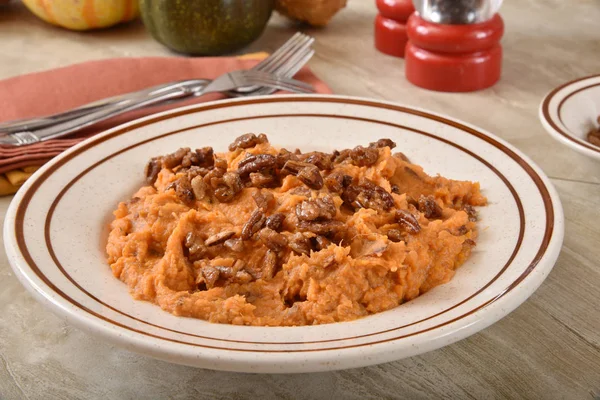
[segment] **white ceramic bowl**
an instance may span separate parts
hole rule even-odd
[[[587,141],[587,135],[593,128],[598,128],[597,119],[600,114],[600,75],[594,75],[569,82],[560,86],[549,93],[542,101],[539,112],[540,119],[545,129],[556,139],[561,143],[587,156],[600,160],[600,147],[593,145]]]
[[[563,238],[563,215],[560,201],[550,182],[534,164],[506,142],[476,128],[445,117],[391,103],[336,96],[275,96],[206,103],[144,118],[93,137],[52,160],[27,181],[15,197],[6,216],[4,231],[7,254],[17,276],[30,292],[53,311],[77,326],[127,349],[172,362],[214,369],[251,372],[304,372],[350,368],[391,361],[436,349],[471,335],[505,316],[531,295],[549,273],[559,253]],[[247,132],[266,132],[274,145],[311,150],[330,150],[364,144],[387,136],[395,141],[399,149],[431,174],[440,173],[447,177],[479,181],[490,204],[480,210],[480,235],[477,248],[452,281],[394,309],[351,322],[299,327],[252,327],[212,324],[201,320],[176,317],[149,303],[132,300],[125,285],[112,276],[104,251],[108,223],[119,200],[128,199],[142,183],[144,165],[151,156],[166,153],[183,146],[212,146],[223,152],[234,137]]]

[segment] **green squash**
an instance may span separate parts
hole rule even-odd
[[[274,5],[274,0],[140,0],[140,9],[142,18],[146,27],[155,39],[176,52],[194,55],[216,55],[233,52],[242,48],[258,38],[263,31],[271,15]]]

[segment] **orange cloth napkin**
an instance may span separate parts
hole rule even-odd
[[[228,71],[250,68],[267,55],[262,53],[237,57],[188,58],[174,57],[120,58],[86,62],[52,70],[15,77],[0,81],[0,122],[18,119],[43,116],[67,110],[101,99],[177,80],[200,78],[213,79]],[[124,122],[170,108],[223,98],[221,94],[209,94],[199,98],[173,105],[141,110],[115,118],[71,136],[22,147],[0,146],[0,195],[14,193],[18,188],[38,167],[63,151],[92,135]],[[318,79],[307,67],[294,77],[312,84],[319,93],[332,93],[327,85]]]

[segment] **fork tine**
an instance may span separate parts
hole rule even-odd
[[[260,69],[260,71],[271,73],[277,68],[281,65],[287,62],[287,60],[297,52],[302,50],[312,45],[314,39],[306,35],[302,34],[300,39],[287,48],[276,56],[272,58],[268,64]]]
[[[287,68],[278,71],[277,75],[286,78],[290,78],[294,76],[310,59],[314,55],[315,51],[311,49],[304,53],[303,57],[296,62],[295,65],[286,65]],[[272,93],[277,90],[270,87],[262,87],[252,92],[249,92],[248,95],[256,96],[267,95]]]
[[[310,92],[315,92],[313,86],[304,82],[288,78],[284,78],[275,76],[274,75],[260,72],[249,72],[247,71],[240,75],[242,78],[252,82],[255,85],[262,85],[277,86],[286,90]]]
[[[261,71],[269,68],[272,63],[274,59],[279,57],[290,48],[294,46],[297,42],[301,41],[304,35],[300,32],[297,32],[289,39],[282,45],[278,48],[271,54],[256,65],[253,69]]]

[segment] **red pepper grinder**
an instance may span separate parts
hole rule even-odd
[[[436,91],[451,92],[467,92],[483,89],[493,85],[500,79],[502,59],[502,49],[500,43],[504,30],[503,20],[497,12],[503,0],[414,0],[416,11],[407,21],[407,32],[409,40],[405,53],[405,71],[407,79],[417,86]]]
[[[415,11],[412,0],[376,0],[376,4],[379,11],[375,21],[375,45],[378,50],[386,54],[398,57],[404,57],[405,49],[408,38],[406,30],[406,23],[410,16]]]

